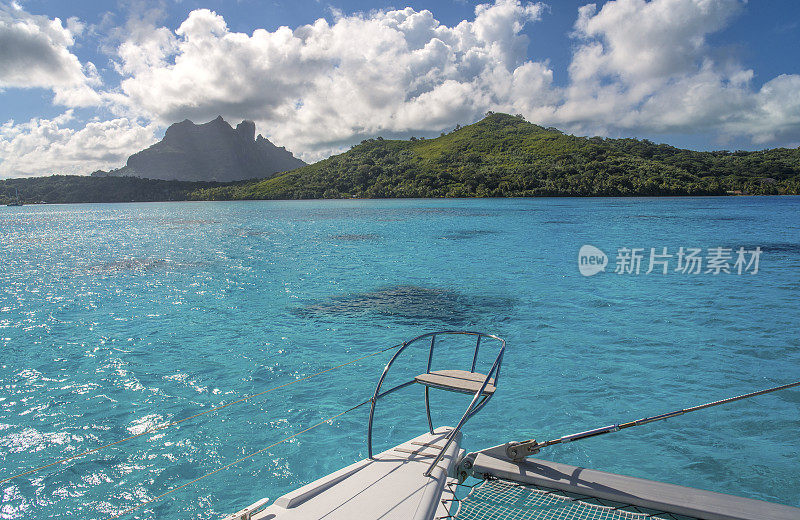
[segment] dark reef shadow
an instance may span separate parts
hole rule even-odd
[[[303,318],[314,319],[337,318],[368,318],[376,315],[417,322],[438,321],[453,325],[482,322],[488,317],[495,320],[498,316],[507,317],[515,306],[515,302],[512,298],[468,295],[448,289],[422,287],[413,285],[398,285],[382,288],[369,292],[335,296],[320,301],[312,302],[302,307],[293,309],[292,313]]]

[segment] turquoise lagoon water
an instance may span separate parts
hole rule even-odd
[[[800,198],[721,198],[336,201],[27,206],[0,210],[2,300],[0,304],[0,463],[2,478],[306,375],[428,331],[447,328],[484,330],[506,337],[508,345],[498,396],[465,428],[465,448],[474,450],[512,440],[550,438],[800,379]],[[187,482],[368,398],[388,353],[135,440],[1,485],[0,518],[104,518]],[[790,390],[548,450],[542,457],[583,466],[800,506],[800,391]],[[263,497],[274,497],[364,457],[367,412],[366,407],[130,514],[126,518],[218,518]],[[762,247],[758,274],[643,274],[618,275],[608,271],[589,278],[579,275],[576,254],[584,243],[599,247],[613,259],[620,247],[663,248]],[[423,432],[425,425],[421,388],[412,386],[380,402],[376,419],[376,445],[382,449]],[[453,424],[466,402],[455,394],[435,394],[434,420]],[[415,355],[402,362],[414,373],[424,361]]]

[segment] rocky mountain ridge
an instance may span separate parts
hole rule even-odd
[[[95,171],[92,176],[138,177],[163,180],[228,182],[269,177],[276,173],[292,170],[307,165],[283,147],[278,147],[261,135],[255,136],[255,125],[253,121],[244,120],[234,128],[220,116],[209,122],[198,125],[187,119],[169,126],[162,140],[128,158],[126,166],[109,172]]]

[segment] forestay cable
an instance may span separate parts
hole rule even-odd
[[[358,408],[372,401],[372,399],[368,399],[346,410],[280,440],[268,446],[216,469],[199,477],[148,500],[120,512],[115,515],[108,518],[108,520],[113,520],[121,517],[148,504],[155,502],[168,495],[233,466],[264,452],[284,442],[292,439],[306,432],[316,428]]]
[[[264,395],[289,386],[318,376],[337,369],[402,346],[403,342],[377,351],[327,369],[255,394],[249,395],[226,404],[218,406],[179,420],[168,422],[164,424],[150,428],[144,431],[108,444],[76,454],[24,472],[0,479],[0,484],[18,478],[28,475],[59,464],[67,462],[134,439],[146,435],[168,428],[209,413],[218,411],[229,406],[243,402],[256,397]]]
[[[512,442],[507,445],[506,452],[509,458],[516,460],[538,453],[540,449],[557,444],[567,443],[618,431],[624,429],[670,418],[707,408],[782,390],[800,386],[800,381],[795,382],[715,401],[658,415],[618,424],[614,424],[607,426],[565,436],[552,440],[540,443],[533,439],[521,442]]]

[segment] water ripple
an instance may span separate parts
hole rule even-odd
[[[800,198],[424,200],[62,205],[27,207],[13,215],[0,211],[0,390],[0,479],[306,376],[428,331],[450,327],[485,329],[507,338],[508,346],[498,396],[465,428],[464,447],[471,451],[515,439],[558,436],[800,379],[798,240]],[[341,369],[58,466],[0,485],[0,518],[100,519],[153,497],[351,406],[369,396],[388,357],[377,355]],[[800,392],[790,391],[641,427],[635,432],[556,447],[541,456],[572,464],[800,506],[796,432],[800,430]],[[312,435],[300,437],[246,463],[173,494],[134,516],[141,519],[221,517],[265,496],[273,498],[365,456],[365,410],[357,410]],[[580,276],[574,262],[579,247],[589,242],[610,254],[620,247],[716,247],[722,238],[727,247],[763,248],[762,268],[757,276]],[[388,397],[376,411],[375,444],[386,448],[427,428],[418,390],[410,388]],[[434,392],[434,421],[453,424],[463,403]],[[397,368],[425,370],[421,350],[403,358]]]

